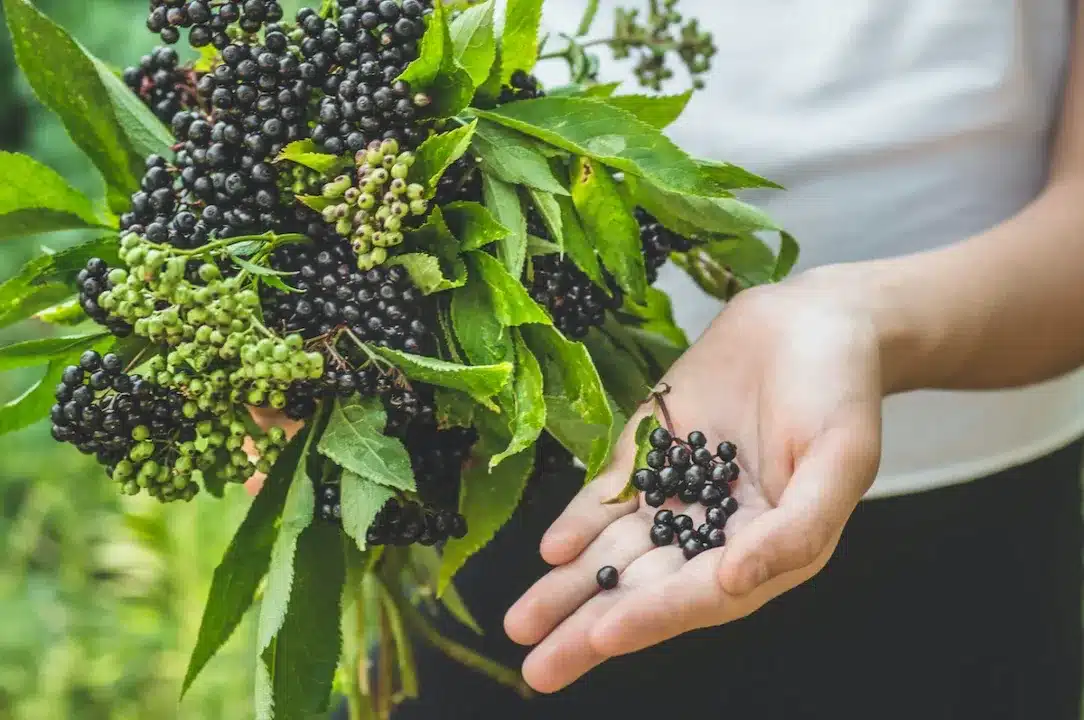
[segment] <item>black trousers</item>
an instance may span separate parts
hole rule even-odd
[[[560,693],[527,701],[420,644],[418,659],[422,698],[399,707],[394,720],[478,719],[551,720],[606,717],[622,719],[693,718],[912,720],[960,719],[1081,720],[1082,592],[1081,443],[1037,461],[973,483],[903,497],[864,502],[854,515],[830,564],[818,577],[741,621],[686,636],[635,655],[614,659]],[[546,570],[535,549],[540,535],[576,487],[539,487],[494,543],[468,564],[456,583],[487,632],[481,640],[447,622],[444,630],[508,664],[519,664],[526,652],[506,639],[500,626],[505,609]]]

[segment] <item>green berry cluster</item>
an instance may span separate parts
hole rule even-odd
[[[322,190],[323,198],[338,201],[322,211],[325,221],[334,224],[337,232],[350,240],[358,259],[358,268],[368,270],[388,260],[388,249],[402,244],[404,224],[410,216],[424,216],[430,208],[422,185],[406,181],[416,157],[410,152],[399,152],[399,145],[395,140],[373,141],[367,149],[358,153],[356,179],[348,175],[343,175],[326,184]]]

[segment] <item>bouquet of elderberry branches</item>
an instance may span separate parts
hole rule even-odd
[[[674,1],[653,8],[647,25],[621,10],[613,39],[585,41],[599,5],[591,1],[577,34],[549,57],[569,62],[573,83],[544,90],[531,73],[540,57],[541,0],[508,0],[499,31],[495,1],[327,0],[288,19],[276,0],[151,0],[147,25],[165,44],[122,73],[114,72],[25,0],[3,0],[18,61],[39,98],[60,116],[71,137],[102,173],[105,203],[90,201],[50,169],[26,156],[0,153],[0,238],[78,230],[84,241],[37,257],[0,287],[0,327],[24,320],[71,328],[61,334],[0,348],[0,369],[44,364],[42,380],[0,410],[0,433],[50,417],[55,438],[97,458],[120,492],[170,501],[220,496],[261,472],[265,480],[215,575],[185,688],[258,600],[257,716],[305,718],[324,709],[333,690],[348,696],[356,717],[386,716],[395,700],[418,694],[410,647],[415,638],[432,643],[499,681],[519,685],[515,673],[438,634],[429,621],[441,608],[477,628],[451,582],[455,572],[507,522],[533,478],[577,468],[590,480],[605,466],[620,429],[686,344],[665,295],[651,286],[669,258],[719,298],[785,276],[797,255],[793,239],[731,192],[773,184],[730,164],[692,159],[663,135],[691,96],[622,94],[584,70],[585,47],[608,41],[620,53],[641,55],[641,81],[655,86],[673,58],[685,64],[695,84],[711,59],[710,39],[676,13]],[[700,441],[665,438],[655,425],[640,427],[646,467],[630,479],[629,493],[646,491],[652,505],[676,494],[723,502],[723,486],[737,478],[729,450],[713,458]],[[775,230],[783,240],[777,254],[757,235]],[[174,45],[185,40],[199,58],[184,64]]]

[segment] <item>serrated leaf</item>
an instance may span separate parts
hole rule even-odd
[[[665,190],[651,182],[633,178],[625,178],[630,195],[636,204],[644,208],[670,229],[687,236],[695,235],[699,233],[732,234],[768,230],[780,231],[780,226],[762,210],[731,197],[692,197]]]
[[[349,400],[337,400],[332,408],[328,425],[318,445],[319,452],[341,467],[374,482],[403,491],[414,491],[416,487],[409,456],[399,439],[384,435],[386,414],[382,401],[377,397],[357,398]]]
[[[666,293],[656,288],[649,288],[646,297],[646,303],[642,304],[627,303],[621,311],[636,318],[636,326],[642,329],[660,334],[668,339],[677,346],[687,348],[689,344],[686,334],[677,324],[674,318],[671,299]],[[613,324],[607,323],[607,329],[611,328]]]
[[[238,255],[231,253],[231,261],[239,267],[244,270],[255,276],[263,278],[292,276],[298,274],[295,272],[279,271],[269,267],[258,265],[249,261]]]
[[[50,168],[25,155],[9,153],[0,151],[0,240],[62,230],[92,228],[104,228],[105,224],[97,218],[90,200],[70,186],[62,177]]]
[[[110,95],[102,85],[93,62],[83,48],[64,30],[54,23],[26,0],[4,0],[3,4],[17,61],[38,98],[58,115],[75,143],[82,149],[102,174],[116,201],[136,190],[143,160],[126,146],[123,131],[114,114]]]
[[[409,83],[415,92],[423,91],[429,95],[431,102],[426,114],[442,117],[449,117],[456,114],[468,106],[474,93],[474,84],[470,74],[457,63],[447,20],[447,12],[442,3],[435,3],[433,12],[427,17],[427,28],[420,44],[418,58],[410,63],[399,79]]]
[[[680,117],[692,96],[691,90],[679,95],[631,95],[611,96],[606,100],[607,104],[625,111],[651,126],[660,129],[666,128]]]
[[[109,336],[107,331],[81,335],[45,338],[25,341],[0,347],[0,371],[6,371],[14,368],[45,364],[51,359],[59,357],[68,357],[93,347]]]
[[[490,468],[494,468],[509,458],[532,447],[541,435],[546,423],[546,412],[542,372],[538,362],[518,332],[513,331],[516,363],[513,385],[514,413],[510,420],[512,433],[512,438],[507,448],[490,460]]]
[[[576,154],[586,156],[633,175],[644,177],[672,192],[703,196],[718,196],[722,190],[702,173],[692,159],[657,129],[641,121],[626,111],[595,99],[563,97],[548,97],[511,103],[490,111],[475,110],[478,116],[534,137]]]
[[[616,340],[596,327],[584,340],[606,389],[624,414],[632,414],[648,395],[655,383],[648,373],[645,361],[640,357],[638,348],[633,344],[634,355],[626,346],[616,344]]]
[[[273,163],[292,162],[325,175],[331,175],[349,167],[352,163],[348,158],[319,152],[315,142],[310,139],[306,139],[293,142],[287,145],[274,160]]]
[[[533,323],[550,325],[552,321],[544,309],[533,300],[522,283],[508,273],[499,261],[487,253],[476,251],[466,255],[470,269],[470,277],[478,276],[490,293],[492,306],[500,323],[508,328]]]
[[[581,97],[606,98],[612,96],[620,86],[621,82],[613,82],[602,84],[591,84],[571,83],[564,85],[546,89],[547,96],[566,97]]]
[[[504,266],[514,278],[522,277],[527,255],[527,220],[516,187],[491,176],[486,173],[483,177],[483,193],[486,207],[500,224],[509,230],[509,234],[497,245],[497,254]]]
[[[581,157],[573,164],[571,182],[573,202],[587,232],[593,236],[595,246],[604,265],[610,272],[620,287],[627,292],[634,301],[642,302],[648,286],[639,224],[626,204],[607,168]]]
[[[434,207],[423,225],[405,233],[405,245],[412,250],[422,250],[438,258],[445,273],[454,272],[460,249],[458,239],[453,235],[444,218],[443,210],[439,207]]]
[[[530,257],[558,254],[562,253],[563,249],[555,243],[549,240],[532,235],[528,235],[528,243],[527,252]]]
[[[295,468],[302,458],[301,450],[306,444],[306,433],[296,437],[281,455],[252,504],[214,573],[199,632],[182,687],[182,697],[207,663],[229,639],[253,602],[259,585],[269,568],[272,550],[278,531],[276,524],[282,513]]]
[[[447,226],[458,239],[462,251],[475,250],[507,237],[511,234],[510,230],[498,222],[491,212],[483,205],[473,202],[457,201],[442,207]]]
[[[406,268],[413,282],[423,294],[427,295],[452,289],[463,286],[467,280],[466,267],[459,258],[455,258],[453,277],[446,277],[439,261],[436,257],[422,253],[409,253],[396,256],[388,262],[393,265],[401,265]]]
[[[26,428],[48,416],[49,410],[55,401],[55,389],[66,367],[78,361],[79,353],[63,357],[54,358],[49,363],[42,378],[21,395],[0,407],[0,436]]]
[[[569,195],[568,191],[554,175],[545,154],[541,152],[536,144],[522,134],[508,129],[495,122],[478,121],[472,144],[485,174],[513,185],[524,185],[559,195]]]
[[[257,630],[257,652],[262,654],[271,644],[282,627],[287,613],[295,576],[295,557],[298,541],[304,531],[312,525],[315,505],[315,490],[308,472],[308,461],[315,433],[307,432],[301,452],[292,468],[293,473],[285,499],[278,533],[273,542]]]
[[[468,533],[463,539],[451,539],[445,544],[438,583],[438,595],[442,595],[449,586],[454,576],[470,557],[491,541],[497,532],[511,517],[519,503],[528,480],[534,468],[535,454],[533,447],[509,458],[490,472],[489,459],[507,441],[502,438],[484,434],[476,445],[462,477],[460,489],[459,511],[467,519]]]
[[[538,59],[540,30],[543,0],[508,0],[501,42],[501,54],[503,61],[501,72],[502,83],[507,85],[514,73],[518,70],[529,72],[533,69]]]
[[[497,318],[492,302],[490,293],[483,283],[476,281],[454,291],[450,312],[456,338],[471,362],[478,364],[493,364],[512,361],[514,356],[510,333]]]
[[[731,189],[762,188],[783,190],[784,187],[770,180],[766,179],[740,167],[729,163],[698,159],[696,162],[704,174],[722,188]]]
[[[494,27],[494,0],[486,0],[486,2],[467,8],[451,23],[450,32],[456,59],[470,76],[475,86],[482,85],[488,78],[496,56],[496,43]]]
[[[636,454],[634,469],[644,468],[648,467],[646,462],[648,453],[653,449],[650,443],[650,434],[662,426],[653,414],[642,418],[638,424],[635,432]],[[606,504],[619,504],[638,498],[639,492],[632,482],[632,474],[624,488],[617,496],[606,502]]]
[[[345,576],[345,565],[340,530],[329,523],[317,523],[304,530],[296,544],[295,575],[286,616],[279,631],[268,646],[261,651],[256,680],[256,716],[261,720],[287,720],[318,717],[327,711],[342,641],[340,630],[341,599]]]
[[[373,346],[372,351],[389,361],[402,371],[409,379],[467,393],[477,402],[491,408],[495,408],[492,400],[507,384],[512,379],[513,365],[507,362],[487,365],[467,366],[425,356],[409,354],[387,348]]]
[[[534,206],[538,211],[551,237],[563,255],[564,249],[563,219],[560,206],[553,194],[540,191],[534,188],[527,188]]]
[[[501,49],[498,43],[496,48],[494,60],[487,78],[476,89],[476,95],[479,100],[489,104],[493,104],[500,94],[502,87],[501,79],[503,64],[501,53]]]
[[[379,512],[389,500],[395,496],[395,491],[387,486],[368,480],[350,471],[344,471],[341,478],[340,491],[343,529],[355,542],[359,550],[365,551],[367,544],[367,532]]]
[[[129,148],[137,157],[146,157],[153,154],[169,158],[175,141],[172,134],[143,101],[133,93],[121,79],[103,62],[92,55],[84,48],[96,71],[103,87],[111,100],[114,114]]]
[[[433,190],[449,166],[464,155],[469,148],[473,139],[477,124],[475,119],[469,123],[458,127],[448,132],[434,135],[424,141],[415,153],[416,160],[410,171],[410,179]]]
[[[523,327],[523,336],[542,368],[547,406],[547,429],[565,446],[575,450],[577,455],[587,466],[587,478],[592,478],[601,470],[609,453],[609,434],[614,416],[598,373],[584,344],[569,341],[554,328],[540,325],[531,325]]]
[[[571,197],[557,197],[555,199],[561,212],[564,250],[571,259],[587,276],[595,285],[609,292],[608,284],[603,274],[593,240],[587,233],[584,228]]]
[[[781,232],[780,235],[781,242],[775,266],[771,278],[773,282],[780,282],[788,276],[798,260],[800,253],[799,245],[793,236],[786,232]]]
[[[599,9],[599,0],[587,0],[585,10],[576,32],[577,37],[585,36],[589,32]]]

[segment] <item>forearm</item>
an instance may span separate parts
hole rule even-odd
[[[979,389],[1019,386],[1048,379],[1084,364],[1084,181],[1064,179],[1054,182],[1037,200],[1015,217],[989,231],[943,249],[910,256],[839,268],[855,279],[856,291],[847,293],[869,313],[881,342],[886,393],[920,388]]]

